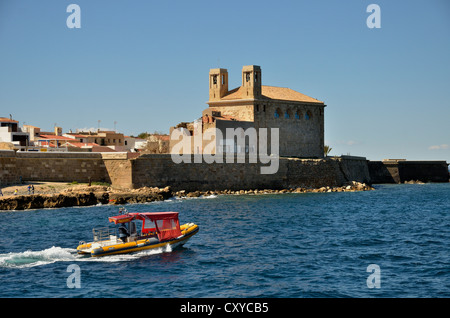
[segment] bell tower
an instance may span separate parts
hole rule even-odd
[[[209,76],[209,101],[217,101],[221,99],[228,91],[228,73],[227,69],[218,68],[216,69],[210,69]]]
[[[261,70],[260,66],[254,65],[250,65],[248,66],[243,66],[242,73],[242,88],[244,89],[243,94],[243,98],[251,98],[258,99],[261,95]]]

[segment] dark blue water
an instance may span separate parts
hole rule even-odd
[[[126,206],[129,212],[180,211],[180,223],[195,222],[200,226],[200,232],[182,248],[171,251],[163,250],[95,259],[79,256],[74,252],[79,240],[92,240],[91,228],[107,225],[107,217],[116,214],[118,207],[111,206],[53,209],[0,213],[0,297],[296,297],[450,297],[450,184],[426,184],[422,185],[378,185],[375,191],[363,192],[225,196],[132,205]],[[80,267],[80,288],[68,288],[67,279],[73,273],[67,269],[72,263]],[[371,263],[381,268],[377,280],[380,288],[368,288],[367,279],[373,273],[366,270]]]

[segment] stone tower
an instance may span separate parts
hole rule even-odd
[[[242,88],[244,89],[243,96],[245,98],[258,99],[261,95],[261,88],[262,84],[261,75],[261,70],[260,66],[254,65],[250,65],[248,66],[244,66],[242,70]]]
[[[216,69],[211,69],[209,75],[209,101],[217,101],[225,95],[228,91],[228,73],[227,69],[218,68]]]

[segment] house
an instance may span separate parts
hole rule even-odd
[[[127,148],[125,144],[125,139],[123,133],[118,133],[114,131],[102,131],[98,130],[97,132],[87,131],[89,132],[83,132],[71,133],[63,134],[63,136],[70,138],[75,141],[81,143],[94,143],[100,146],[108,147],[115,151],[126,151]]]
[[[24,150],[30,145],[30,136],[28,132],[23,131],[18,125],[19,122],[15,120],[14,121],[10,115],[10,118],[0,117],[0,142],[5,142],[13,144],[15,149]]]

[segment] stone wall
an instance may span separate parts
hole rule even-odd
[[[87,182],[92,181],[112,183],[123,187],[127,187],[131,186],[131,163],[128,159],[127,153],[88,153],[70,152],[58,153],[26,152],[0,151],[0,185],[10,184],[29,181],[70,182]]]
[[[261,174],[261,166],[268,166],[257,163],[249,163],[249,158],[245,157],[245,163],[238,163],[236,157],[233,163],[220,163],[208,164],[204,162],[195,163],[195,155],[191,155],[191,163],[182,163],[176,164],[172,161],[171,155],[143,155],[133,161],[132,174],[133,183],[134,187],[161,187],[169,185],[176,191],[181,190],[191,191],[200,190],[218,190],[275,189],[302,187],[339,186],[349,181],[370,182],[366,158],[345,158],[311,159],[280,158],[278,171],[274,174]],[[201,156],[196,158],[201,160]]]
[[[102,153],[103,160],[106,171],[106,175],[105,179],[114,186],[118,188],[133,188],[132,177],[132,164],[134,160],[130,160],[126,153]]]
[[[255,128],[279,128],[279,139],[280,155],[285,156],[293,156],[303,158],[323,158],[324,154],[324,106],[321,104],[298,103],[285,101],[271,101],[258,104],[258,110],[255,109]],[[274,116],[277,111],[277,117]]]
[[[59,153],[21,152],[17,152],[16,157],[16,163],[19,175],[26,181],[41,181],[66,182],[85,182],[97,180],[104,182],[110,182],[107,176],[104,162],[100,153]]]
[[[19,181],[18,171],[16,163],[15,152],[14,150],[0,150],[0,185],[15,183]]]
[[[273,175],[260,175],[260,164],[252,163],[235,163],[220,163],[208,164],[204,162],[198,163],[194,163],[196,155],[191,155],[191,163],[183,163],[175,164],[170,155],[143,155],[133,161],[133,183],[135,187],[151,186],[152,187],[161,187],[169,185],[176,191],[181,190],[193,191],[198,190],[222,190],[226,189],[235,190],[266,187],[264,188],[280,188],[282,184],[281,179],[285,172],[285,167],[281,166],[277,174]]]
[[[275,189],[306,187],[340,186],[351,181],[370,183],[385,183],[418,180],[425,182],[448,182],[448,164],[444,161],[419,162],[415,161],[385,162],[369,162],[363,157],[342,156],[319,159],[280,158],[278,170],[275,174],[261,174],[261,167],[270,164],[249,163],[249,157],[240,157],[246,163],[238,163],[236,156],[233,163],[220,163],[208,164],[195,155],[191,155],[191,163],[174,163],[170,154],[149,154],[134,158],[125,153],[44,153],[0,151],[0,185],[29,181],[82,182],[107,182],[116,187],[126,188],[171,186],[175,191],[218,190]],[[195,163],[199,159],[200,163]]]
[[[438,182],[448,182],[449,180],[448,164],[444,161],[418,161],[396,160],[384,160],[382,161],[369,161],[368,166],[372,183],[402,183],[406,181]]]

